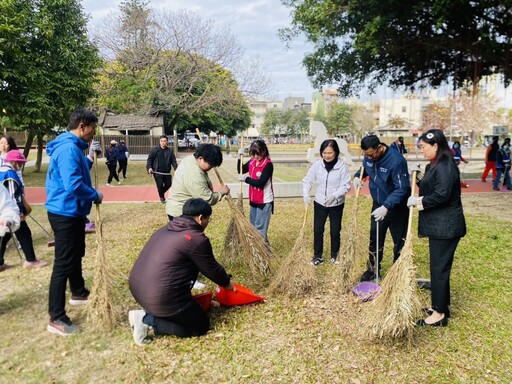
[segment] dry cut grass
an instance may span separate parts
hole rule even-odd
[[[6,260],[16,266],[0,274],[0,320],[4,327],[0,339],[0,383],[360,383],[507,383],[512,381],[511,308],[512,304],[510,270],[512,262],[507,246],[511,241],[506,222],[489,216],[468,216],[468,234],[458,247],[452,275],[452,317],[447,328],[416,330],[410,344],[400,340],[368,342],[360,332],[363,310],[369,305],[340,290],[340,267],[327,262],[314,270],[319,284],[310,293],[294,298],[268,292],[273,275],[254,283],[245,259],[226,260],[222,252],[229,217],[224,201],[214,208],[214,217],[207,231],[219,260],[224,263],[235,281],[266,297],[267,303],[242,307],[214,309],[211,315],[212,329],[205,337],[188,339],[169,337],[157,338],[144,349],[133,344],[126,313],[137,306],[128,290],[127,277],[135,259],[150,235],[167,221],[161,204],[112,204],[102,206],[104,249],[119,277],[112,280],[113,302],[123,316],[113,331],[95,330],[89,326],[84,308],[67,306],[71,318],[84,329],[82,333],[66,339],[46,332],[48,289],[51,267],[35,270],[23,270],[14,248],[8,248]],[[273,251],[272,272],[277,270],[294,245],[302,223],[299,213],[302,200],[277,200],[269,231]],[[426,240],[413,236],[413,247],[419,277],[428,277],[428,246]],[[87,254],[83,261],[85,277],[89,288],[93,279],[96,251],[94,235],[88,235]],[[31,222],[38,257],[51,262],[53,249],[46,246],[47,236]],[[368,236],[370,200],[360,199],[358,223],[362,237]],[[384,254],[383,273],[389,271],[391,255],[389,238]],[[33,215],[44,225],[48,225],[43,207],[35,207]],[[348,198],[343,232],[350,221],[352,198]],[[420,292],[422,304],[429,305],[429,292]],[[312,239],[312,226],[307,226],[306,239]],[[210,291],[215,287],[203,277]],[[329,254],[329,240],[325,253]]]

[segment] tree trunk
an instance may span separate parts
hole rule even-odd
[[[40,135],[38,135],[37,138],[37,154],[35,166],[35,172],[39,173],[41,170],[42,159],[43,143],[43,137]]]
[[[32,144],[33,143],[34,135],[32,132],[28,132],[28,134],[24,149],[23,154],[25,158],[28,158]]]

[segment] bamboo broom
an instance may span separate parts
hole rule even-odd
[[[235,202],[229,194],[225,196],[232,214],[234,226],[239,235],[238,235],[241,251],[242,249],[244,255],[248,260],[249,267],[253,276],[258,275],[266,277],[270,274],[270,268],[271,250],[263,237],[254,227],[237,207]],[[221,185],[224,186],[224,183],[217,168],[215,166],[214,170]],[[198,128],[196,130],[202,142],[202,137]]]
[[[359,185],[356,190],[352,212],[351,221],[348,229],[347,240],[343,243],[342,258],[340,261],[341,275],[341,288],[342,292],[347,293],[350,291],[355,279],[355,270],[354,266],[358,264],[356,260],[359,237],[358,234],[357,222],[358,208],[358,199],[360,191]],[[361,167],[360,172],[360,178],[363,179],[364,167]]]
[[[305,209],[302,226],[295,244],[273,279],[269,289],[273,293],[283,293],[293,298],[297,298],[313,290],[317,283],[316,272],[317,268],[312,267],[309,262],[309,249],[305,234],[305,228],[307,220],[308,204]]]
[[[102,224],[99,204],[95,204],[96,210],[96,217],[95,221],[96,229],[96,237],[97,251],[95,261],[93,283],[88,301],[87,312],[87,320],[93,329],[110,330],[115,329],[117,314],[112,296],[113,269],[110,260],[105,254],[103,244]],[[95,188],[98,189],[98,176],[97,155],[95,152],[94,157],[95,179]]]
[[[235,217],[231,216],[228,226],[224,242],[224,254],[228,262],[234,262],[239,256],[244,254],[241,248],[241,243],[239,233],[236,226],[234,222],[234,218]],[[239,186],[239,191],[237,205],[237,207],[243,215],[243,183],[244,182],[240,181]],[[243,155],[240,155],[240,175],[242,175]],[[243,147],[243,138],[242,140],[242,149]]]
[[[413,207],[410,207],[409,218],[405,243],[399,258],[392,266],[383,280],[380,292],[375,299],[369,306],[364,314],[363,323],[363,327],[368,333],[371,338],[392,338],[405,337],[409,339],[412,337],[415,326],[415,317],[419,314],[420,308],[420,303],[417,294],[417,289],[415,277],[415,267],[413,261],[413,253],[411,229],[412,225]],[[416,180],[416,172],[413,172],[411,189],[412,188],[411,196],[414,196]]]

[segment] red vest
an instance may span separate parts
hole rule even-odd
[[[258,204],[262,204],[269,203],[273,202],[274,198],[273,188],[272,181],[272,176],[267,182],[263,188],[257,188],[249,184],[249,198],[251,202]],[[266,167],[266,165],[271,163],[270,158],[264,158],[258,165],[254,157],[249,163],[249,177],[256,180],[260,178],[264,168]]]

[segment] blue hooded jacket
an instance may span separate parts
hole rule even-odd
[[[374,202],[384,206],[388,209],[393,209],[401,205],[405,206],[408,198],[411,192],[407,163],[404,157],[397,150],[392,150],[386,146],[387,149],[380,159],[373,161],[364,156],[363,163],[365,175],[370,177],[369,189]],[[360,177],[359,170],[354,177]]]
[[[89,146],[86,142],[70,132],[65,132],[49,143],[46,152],[51,157],[46,179],[46,191],[47,199],[45,206],[48,211],[54,214],[71,217],[86,217],[90,212],[92,206],[92,202],[98,199],[98,193],[92,186],[90,171],[93,163],[85,157],[83,151]]]

